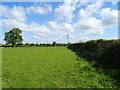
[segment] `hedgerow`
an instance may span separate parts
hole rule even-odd
[[[26,44],[22,44],[10,45],[3,44],[0,46],[5,47],[48,47],[61,46],[67,46],[67,44],[61,43],[49,44],[51,43],[45,43],[41,44],[40,42],[40,44],[36,43],[30,43],[32,44],[28,43],[24,43]]]
[[[119,42],[120,40],[106,40],[101,39],[97,40],[93,40],[82,43],[77,43],[71,44],[67,47],[70,49],[76,52],[77,54],[77,55],[81,56],[87,60],[91,61],[95,61],[97,63],[95,64],[97,68],[97,66],[105,66],[107,68],[120,68],[120,42]]]

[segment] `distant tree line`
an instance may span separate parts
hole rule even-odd
[[[67,44],[62,43],[58,43],[54,42],[52,44],[48,43],[24,43],[26,44],[21,43],[17,44],[13,46],[14,45],[10,45],[2,44],[2,47],[50,47],[51,45],[51,47],[55,46],[53,47],[58,46],[67,46]]]
[[[36,43],[26,43],[24,44],[22,43],[23,39],[21,33],[22,35],[22,30],[18,28],[13,28],[13,29],[8,32],[7,32],[4,34],[5,36],[4,40],[6,41],[6,44],[0,45],[0,46],[5,47],[42,47],[55,46],[65,46],[68,44],[60,43],[56,43],[55,40],[52,44],[48,43],[41,44],[40,42],[40,44]]]

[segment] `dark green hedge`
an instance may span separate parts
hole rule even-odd
[[[101,65],[111,68],[109,67],[114,68],[120,68],[120,45],[119,40],[106,40],[101,39],[97,40],[93,40],[83,43],[77,43],[69,45],[68,48],[76,52],[77,54],[77,55],[81,56],[87,60],[92,61],[96,61],[97,65],[96,63],[97,66]]]

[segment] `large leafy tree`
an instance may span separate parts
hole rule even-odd
[[[4,40],[6,41],[6,44],[10,44],[15,45],[21,43],[23,40],[22,36],[21,33],[22,35],[22,30],[21,30],[18,28],[13,28],[13,29],[8,32],[7,32],[4,34],[5,36]]]

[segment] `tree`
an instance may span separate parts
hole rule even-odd
[[[58,45],[57,44],[55,41],[51,44],[54,46]]]
[[[4,40],[6,41],[6,44],[12,44],[13,46],[22,42],[23,40],[22,36],[21,33],[22,35],[22,30],[21,30],[18,28],[13,28],[13,29],[8,32],[7,32],[4,34],[5,36]]]

